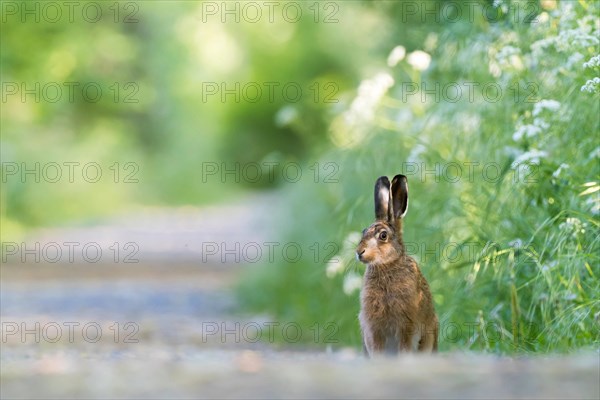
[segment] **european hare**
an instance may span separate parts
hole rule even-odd
[[[367,264],[364,283],[361,293],[361,310],[359,316],[365,351],[370,355],[382,352],[394,353],[412,351],[421,351],[428,352],[437,351],[438,333],[438,323],[428,283],[422,274],[415,260],[406,254],[402,236],[402,220],[408,208],[408,189],[407,180],[404,175],[395,175],[391,184],[387,177],[381,177],[376,181],[374,197],[376,221],[364,231],[356,252],[358,260]]]

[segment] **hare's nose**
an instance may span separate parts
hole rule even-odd
[[[359,251],[356,252],[356,256],[358,260],[360,260],[362,255],[363,254],[364,254],[366,250],[363,249],[363,250],[359,252]]]

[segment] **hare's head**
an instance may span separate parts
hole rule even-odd
[[[404,175],[396,175],[391,182],[384,176],[376,179],[374,195],[376,221],[363,231],[362,238],[356,250],[357,259],[363,263],[386,264],[393,262],[403,254],[403,249],[401,220],[406,213],[408,206],[408,191],[407,180]]]

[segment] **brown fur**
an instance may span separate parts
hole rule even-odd
[[[387,221],[379,220],[366,229],[356,251],[359,260],[368,264],[365,274],[364,286],[361,292],[361,310],[359,316],[365,350],[371,355],[385,351],[393,353],[417,350],[427,352],[436,351],[438,339],[438,322],[428,284],[421,272],[415,260],[406,254],[402,238],[401,219],[392,217]],[[384,230],[387,237],[381,237]]]

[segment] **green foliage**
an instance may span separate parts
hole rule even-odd
[[[323,97],[331,92],[337,99],[355,85],[379,43],[389,40],[389,30],[369,34],[382,18],[376,11],[342,3],[336,13],[337,24],[316,23],[309,4],[303,4],[304,18],[290,23],[282,17],[280,5],[272,23],[267,13],[256,23],[229,15],[224,23],[221,14],[205,16],[204,2],[146,2],[97,2],[90,7],[91,20],[81,15],[86,3],[76,5],[71,18],[67,6],[60,4],[61,18],[42,12],[45,4],[10,3],[5,7],[32,10],[29,14],[7,13],[2,19],[1,79],[3,83],[1,161],[33,168],[33,163],[99,163],[104,174],[102,181],[93,184],[78,178],[74,184],[37,182],[12,175],[2,186],[3,240],[18,240],[29,227],[53,225],[106,216],[139,204],[195,204],[220,201],[247,188],[260,189],[279,182],[260,182],[244,186],[231,181],[224,185],[219,179],[202,181],[203,163],[259,163],[266,160],[284,162],[305,157],[309,150],[327,144],[326,129],[330,104]],[[229,89],[255,83],[263,89],[263,95],[257,103],[231,95],[205,95],[207,82]],[[115,184],[110,168],[115,162],[136,164],[136,184]],[[302,98],[291,103],[281,94],[283,85],[290,82],[302,88]],[[86,85],[100,88],[102,95],[96,102],[93,87],[88,98],[81,92]],[[273,100],[268,96],[265,81],[278,83]],[[21,88],[35,92],[41,93],[48,84],[48,96],[23,95]],[[3,93],[13,83],[19,90],[14,94]],[[319,82],[321,90],[315,102],[315,91],[310,89]],[[76,84],[73,97],[68,96],[69,84]],[[100,7],[100,19],[94,20],[94,7]],[[63,92],[54,102],[54,88]],[[321,5],[319,18],[322,23],[325,11]],[[327,83],[336,85],[325,93]],[[43,193],[44,207],[38,205]]]
[[[357,98],[333,121],[329,133],[335,147],[321,155],[322,163],[333,162],[340,167],[338,183],[317,184],[307,179],[289,188],[280,236],[303,247],[335,241],[341,248],[334,259],[306,257],[295,263],[270,264],[249,272],[238,293],[249,309],[272,312],[276,317],[308,325],[337,322],[339,343],[359,346],[357,278],[365,268],[354,260],[353,253],[362,229],[373,220],[372,186],[378,175],[407,174],[412,198],[405,224],[405,240],[429,281],[441,325],[441,350],[465,348],[501,353],[572,350],[599,346],[600,290],[599,230],[600,147],[599,92],[594,80],[598,75],[598,2],[547,2],[535,20],[467,21],[446,26],[440,33],[429,33],[423,40],[424,54],[410,56],[362,83]],[[462,97],[455,102],[453,93],[439,90],[440,100],[423,91],[437,85],[461,85]],[[471,100],[464,82],[477,83]],[[408,94],[410,83],[418,84],[415,94]],[[501,89],[500,97],[488,88]]]
[[[1,159],[3,163],[99,163],[105,176],[93,184],[80,179],[69,185],[11,179],[1,185],[2,241],[18,241],[29,227],[60,224],[101,217],[138,204],[178,204],[220,201],[243,190],[237,183],[202,182],[203,162],[303,161],[319,153],[318,180],[306,172],[301,181],[285,188],[279,220],[281,241],[297,242],[305,253],[296,263],[283,260],[250,271],[239,291],[248,308],[267,312],[328,334],[327,323],[336,323],[335,337],[342,344],[359,345],[357,285],[364,267],[352,260],[358,233],[372,221],[372,185],[378,175],[404,172],[409,178],[411,201],[404,237],[430,282],[443,330],[442,349],[469,348],[498,352],[568,350],[598,344],[599,297],[598,222],[600,188],[598,3],[593,1],[482,1],[472,10],[472,2],[446,2],[473,11],[451,20],[440,8],[443,3],[421,0],[414,2],[381,1],[331,2],[339,7],[334,24],[314,23],[311,16],[298,22],[222,23],[219,16],[204,22],[201,2],[139,2],[134,24],[122,21],[129,9],[121,9],[121,17],[114,21],[114,2],[101,2],[104,17],[97,21],[24,22],[8,15],[2,24],[1,81],[35,85],[95,82],[104,92],[98,103],[63,95],[58,102],[23,100],[19,94],[2,101]],[[237,83],[296,82],[303,90],[302,100],[292,103],[279,94],[272,101],[266,96],[256,103],[203,96],[206,82],[225,83],[229,89]],[[128,162],[136,166],[136,184],[124,183]],[[335,104],[324,102],[333,82]],[[260,181],[250,188],[262,188],[273,183]],[[491,20],[481,10],[498,10]],[[115,162],[121,178],[114,182]],[[315,85],[321,89],[315,102]]]

